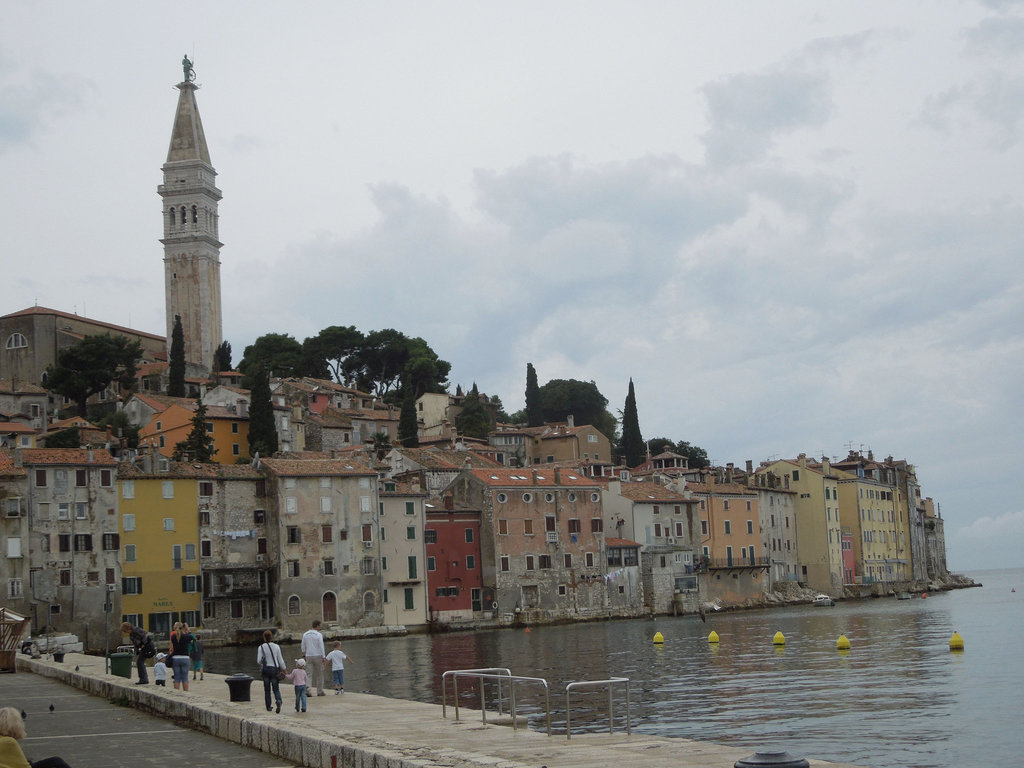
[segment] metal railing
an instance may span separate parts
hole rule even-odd
[[[614,727],[614,715],[613,692],[616,684],[625,684],[626,702],[625,716],[626,722],[626,734],[631,735],[629,684],[629,678],[614,677],[607,680],[570,682],[566,686],[566,736],[567,740],[571,739],[571,715],[572,711],[571,696],[573,690],[590,687],[608,686],[608,703],[609,733],[613,733]]]
[[[453,692],[455,715],[455,720],[459,721],[459,704],[458,677],[468,677],[480,680],[480,694],[482,722],[487,723],[487,706],[485,684],[487,680],[497,681],[498,686],[497,703],[498,715],[502,714],[502,681],[509,681],[509,710],[514,731],[518,729],[516,694],[516,683],[533,683],[543,686],[547,735],[551,735],[550,697],[548,682],[542,678],[515,676],[506,668],[485,668],[481,669],[448,670],[442,674],[442,716],[447,718],[447,679],[451,678],[453,682]]]

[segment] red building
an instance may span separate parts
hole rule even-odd
[[[492,610],[493,595],[484,595],[480,549],[480,511],[465,509],[441,509],[427,505],[425,536],[429,617],[431,621],[452,622],[484,618],[483,612]],[[447,497],[445,506],[450,506],[451,498]]]

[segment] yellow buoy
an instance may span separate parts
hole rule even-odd
[[[837,650],[850,650],[850,643],[849,639],[844,635],[846,634],[841,634],[837,640],[836,644]]]
[[[659,631],[654,634],[653,639],[654,644],[664,644],[664,638],[661,632]]]
[[[954,632],[949,641],[949,647],[951,651],[964,651],[964,642],[962,637],[956,632]]]
[[[778,646],[784,646],[786,643],[786,639],[781,631],[777,631],[773,637],[773,645]]]
[[[719,643],[720,639],[718,633],[713,630],[709,634],[707,640],[710,643],[715,644]]]

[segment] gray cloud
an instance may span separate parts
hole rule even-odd
[[[827,79],[820,74],[790,69],[755,74],[741,73],[705,85],[702,90],[707,103],[710,127],[703,137],[710,166],[729,165],[760,160],[779,134],[793,129],[823,124],[830,114],[832,106]]]
[[[17,146],[30,143],[37,132],[43,129],[55,118],[80,107],[82,90],[91,89],[91,84],[74,77],[59,77],[46,72],[36,71],[23,76],[11,62],[0,57],[0,153]]]
[[[1020,57],[1024,52],[1024,18],[1016,17],[1001,17],[984,19],[977,25],[964,31],[967,51],[973,55],[980,56],[1007,57]]]
[[[993,150],[1003,152],[1017,145],[1021,138],[1021,127],[1024,120],[1024,78],[1008,76],[1000,72],[992,72],[986,76],[965,84],[948,89],[928,99],[922,111],[921,120],[942,133],[971,132],[974,124],[979,122],[988,132],[987,145]]]

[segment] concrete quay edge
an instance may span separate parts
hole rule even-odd
[[[204,682],[191,682],[189,693],[152,685],[138,686],[130,679],[105,673],[104,658],[69,652],[62,663],[18,655],[17,669],[45,676],[99,697],[116,700],[220,738],[311,768],[424,768],[435,765],[450,768],[586,768],[604,765],[627,764],[635,768],[732,768],[735,762],[757,751],[711,743],[633,733],[580,733],[567,740],[563,734],[553,735],[481,721],[479,710],[462,709],[460,721],[442,717],[442,706],[346,691],[342,696],[310,697],[307,714],[294,713],[294,698],[290,684],[280,686],[284,701],[281,714],[264,711],[261,681],[253,680],[250,702],[231,702],[224,675],[206,674]],[[855,766],[816,760],[803,754],[795,757],[807,757],[813,767],[851,768]]]

